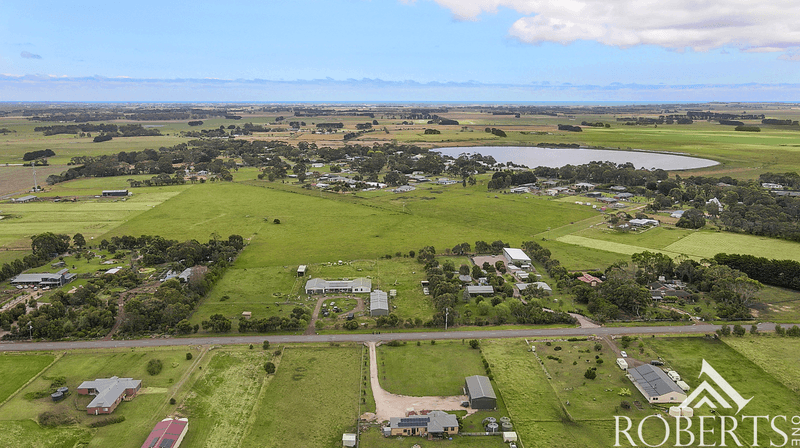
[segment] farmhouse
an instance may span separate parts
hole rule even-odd
[[[529,264],[531,261],[530,257],[527,256],[523,250],[516,248],[503,248],[503,254],[506,259],[508,263],[515,264]]]
[[[586,197],[593,198],[597,198],[602,197],[602,193],[600,192],[589,192],[585,194]]]
[[[624,192],[622,193],[616,194],[614,197],[615,199],[622,200],[628,199],[634,197],[634,194],[626,192]]]
[[[432,411],[425,415],[417,415],[406,417],[394,417],[390,419],[390,423],[388,427],[390,435],[415,435],[424,436],[430,434],[458,434],[458,419],[456,415],[451,414],[441,411]]]
[[[659,368],[649,364],[645,364],[639,367],[629,369],[627,375],[638,389],[650,403],[678,403],[682,402],[686,399],[686,395],[682,389],[673,381],[669,378],[665,372]]]
[[[178,448],[182,441],[188,431],[188,419],[184,418],[166,418],[155,425],[155,427],[140,448]]]
[[[654,226],[658,226],[659,224],[660,223],[656,220],[652,219],[632,219],[628,221],[630,225],[635,227]]]
[[[465,392],[468,397],[471,409],[495,409],[497,398],[488,377],[479,375],[476,375],[465,378]]]
[[[117,197],[128,196],[129,194],[128,190],[106,190],[102,191],[102,196],[105,197]]]
[[[398,187],[393,190],[392,191],[396,193],[401,193],[408,192],[416,190],[416,187],[408,185],[403,185]]]
[[[73,273],[68,273],[68,269],[65,268],[54,274],[52,273],[37,273],[21,274],[15,277],[11,281],[11,285],[26,285],[49,286],[58,287],[66,284],[73,280],[77,275]]]
[[[305,286],[305,290],[306,294],[343,293],[369,293],[371,290],[371,280],[366,278],[358,278],[351,280],[344,280],[330,281],[318,278],[313,278],[308,280]]]
[[[376,290],[370,293],[370,316],[384,316],[389,314],[388,299],[387,293],[380,290]]]
[[[598,285],[603,282],[602,281],[602,280],[598,278],[587,273],[585,273],[579,277],[577,277],[577,280],[581,281],[593,287]]]
[[[115,376],[114,377],[102,379],[97,379],[93,381],[85,381],[78,386],[77,390],[78,394],[85,395],[95,395],[95,398],[91,401],[87,407],[87,413],[96,415],[101,414],[108,414],[112,413],[120,402],[124,399],[129,402],[141,388],[141,380],[134,380],[131,378],[119,378]]]
[[[512,193],[523,194],[530,193],[530,189],[526,187],[514,187],[509,190],[511,194]]]

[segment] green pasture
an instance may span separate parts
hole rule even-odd
[[[778,337],[773,334],[765,334],[754,336],[749,334],[741,338],[735,337],[725,338],[723,342],[754,363],[796,394],[800,391],[800,373],[798,373],[797,366],[800,361],[800,354],[797,350],[797,342],[794,338]]]
[[[34,420],[20,420],[18,421],[0,421],[0,445],[8,447],[29,448],[70,448],[87,446],[91,439],[92,433],[90,429],[78,426],[71,426],[55,428],[42,428]]]
[[[656,250],[634,245],[601,240],[572,235],[567,235],[558,238],[557,241],[559,242],[581,246],[591,249],[606,251],[629,256],[633,254],[647,250],[652,252],[663,253],[674,258],[682,254],[680,253],[661,250]]]
[[[205,355],[211,359],[203,365],[201,375],[191,387],[178,410],[188,416],[190,423],[190,429],[184,441],[188,446],[201,447],[226,447],[242,443],[246,432],[250,431],[249,421],[253,416],[253,412],[262,391],[266,374],[263,366],[266,361],[273,359],[272,350],[264,351],[260,348],[252,350],[239,347],[232,350],[224,349],[211,352]]]
[[[758,312],[757,318],[762,321],[782,322],[795,323],[800,322],[800,296],[797,291],[765,285],[765,287],[759,292],[758,297],[760,303],[756,304],[756,309]]]
[[[291,346],[285,349],[276,373],[263,394],[259,395],[249,429],[241,443],[241,447],[295,447],[300,440],[305,447],[327,447],[340,445],[342,433],[354,431],[359,410],[361,363],[363,347],[349,345],[338,347]]]
[[[481,360],[480,351],[470,347],[467,341],[436,341],[435,346],[426,341],[421,341],[419,346],[414,342],[396,347],[382,345],[377,348],[377,360],[381,386],[391,393],[413,396],[440,396],[461,395],[466,376],[486,375]]]
[[[732,253],[745,254],[772,259],[788,259],[800,261],[800,243],[777,239],[757,236],[724,232],[694,232],[682,239],[665,247],[664,250],[692,255],[709,259],[718,253]]]
[[[22,354],[13,353],[0,355],[0,371],[3,379],[0,383],[0,404],[6,400],[15,392],[56,359],[53,355],[48,353]]]

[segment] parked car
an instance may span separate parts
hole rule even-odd
[[[627,351],[621,351],[621,355],[623,358],[627,358],[628,356],[626,352]]]
[[[664,362],[657,360],[651,360],[650,363],[651,365],[656,366],[663,366],[664,364]]]

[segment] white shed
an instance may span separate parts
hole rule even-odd
[[[518,437],[516,432],[503,432],[502,435],[504,444],[505,443],[512,442],[516,442],[518,441]]]
[[[352,447],[356,446],[356,434],[348,433],[344,433],[342,437],[342,442],[344,447]]]

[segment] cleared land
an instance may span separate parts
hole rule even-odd
[[[27,382],[51,363],[56,358],[49,354],[4,354],[0,356],[0,371],[3,379],[0,383],[0,403],[2,403]]]

